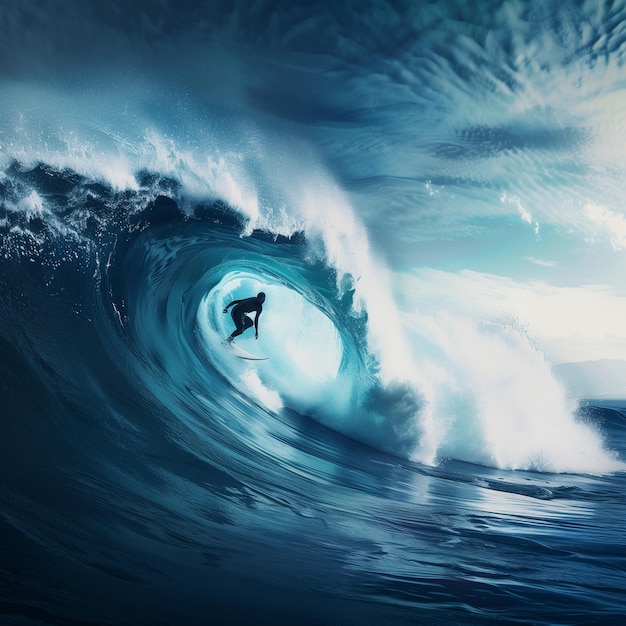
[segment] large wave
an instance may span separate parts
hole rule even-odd
[[[191,144],[151,127],[141,133],[137,130],[92,128],[82,117],[74,130],[33,129],[25,119],[3,146],[2,231],[4,256],[33,256],[54,268],[86,256],[92,259],[102,337],[115,336],[116,351],[129,351],[144,383],[166,403],[204,385],[214,394],[226,396],[233,391],[274,415],[287,408],[313,418],[335,430],[380,449],[421,463],[434,464],[449,458],[512,469],[523,468],[560,472],[605,472],[622,467],[603,446],[601,434],[577,418],[576,406],[553,376],[547,360],[520,327],[509,320],[476,319],[429,306],[429,293],[407,294],[404,284],[411,276],[389,270],[347,197],[305,144],[287,144],[251,127],[216,146]],[[236,361],[220,343],[229,333],[229,318],[221,312],[227,302],[262,290],[268,294],[258,342],[244,336],[241,345],[270,357],[266,362]]]

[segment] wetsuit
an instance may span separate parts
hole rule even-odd
[[[225,313],[230,306],[234,305],[231,315],[236,328],[230,336],[229,341],[240,335],[246,330],[254,325],[255,327],[255,337],[258,338],[258,320],[262,310],[262,301],[257,297],[252,297],[241,300],[235,300],[228,305],[224,310]],[[254,322],[246,313],[256,312]]]

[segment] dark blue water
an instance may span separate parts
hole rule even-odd
[[[626,400],[580,397],[553,375],[553,364],[575,355],[619,357],[620,335],[596,336],[566,307],[557,336],[532,313],[566,294],[596,298],[611,315],[621,310],[620,279],[602,260],[621,268],[621,168],[598,154],[620,156],[620,116],[610,117],[623,87],[624,4],[480,2],[473,10],[461,3],[222,3],[7,2],[0,7],[3,64],[0,73],[0,379],[2,403],[0,449],[0,622],[15,624],[618,624],[626,615],[624,520],[626,513]],[[261,291],[267,294],[256,342],[250,331],[236,342],[267,361],[240,361],[222,342],[233,329],[225,304]],[[497,286],[498,310],[485,296]],[[596,225],[592,242],[583,216]]]

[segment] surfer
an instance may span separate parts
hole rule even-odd
[[[240,335],[254,324],[255,330],[255,339],[258,339],[258,323],[259,317],[262,311],[262,305],[265,300],[265,293],[259,292],[257,296],[239,300],[234,300],[223,309],[223,313],[227,313],[229,308],[234,305],[231,315],[236,328],[227,340],[227,343],[231,343],[235,337]],[[247,314],[252,312],[256,312],[254,322]]]

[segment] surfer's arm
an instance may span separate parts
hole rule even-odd
[[[254,323],[255,331],[255,339],[258,339],[258,323],[261,312],[259,310],[256,315]]]
[[[237,304],[242,301],[240,300],[234,300],[226,306],[223,310],[223,313],[227,313],[228,309],[232,306]]]

